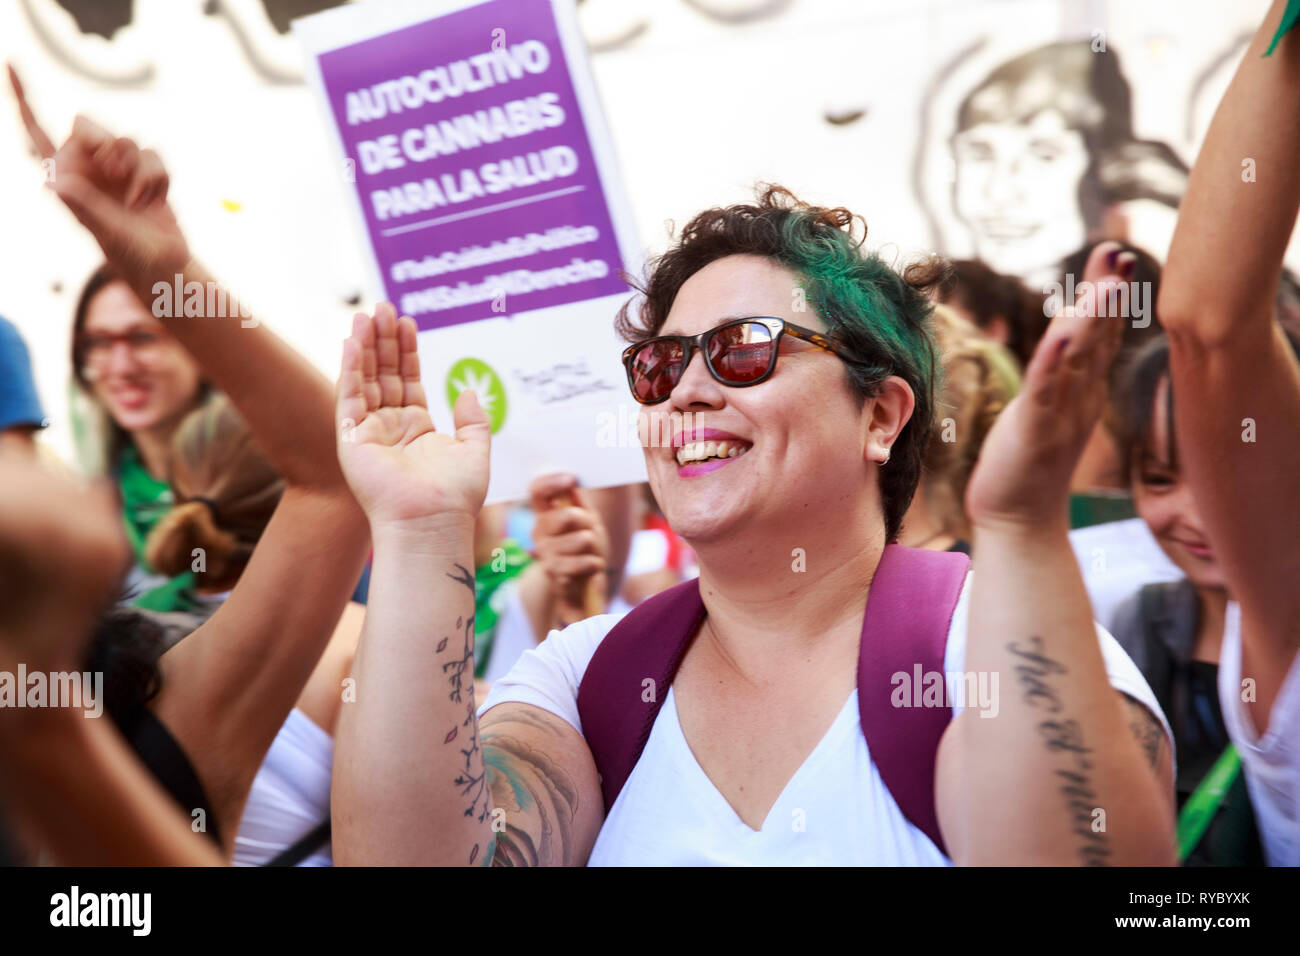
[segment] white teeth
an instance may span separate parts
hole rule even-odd
[[[677,450],[676,457],[679,465],[695,462],[705,461],[714,458],[735,458],[741,456],[748,450],[749,446],[727,441],[688,442]]]

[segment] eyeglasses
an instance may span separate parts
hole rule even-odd
[[[746,387],[759,384],[768,379],[775,369],[781,336],[786,334],[829,351],[850,362],[854,358],[828,336],[775,317],[752,317],[729,322],[694,336],[659,336],[631,346],[624,351],[622,356],[632,394],[639,403],[649,405],[665,401],[684,373],[697,349],[703,354],[709,374],[721,384],[733,387]]]
[[[97,369],[105,367],[110,360],[114,346],[119,343],[125,343],[133,354],[142,359],[147,358],[163,343],[164,337],[160,332],[145,329],[136,329],[120,334],[98,333],[87,333],[79,340],[79,349],[83,366]]]

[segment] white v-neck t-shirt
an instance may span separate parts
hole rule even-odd
[[[1300,866],[1300,654],[1294,659],[1275,699],[1266,731],[1262,736],[1255,728],[1249,710],[1256,705],[1243,702],[1242,666],[1241,610],[1238,602],[1228,602],[1218,675],[1220,704],[1230,739],[1239,751],[1261,841],[1267,862],[1273,866]]]
[[[670,686],[640,758],[606,818],[589,859],[589,865],[950,865],[950,859],[903,815],[872,760],[860,724],[856,687],[850,694],[827,732],[787,783],[758,831],[743,822],[703,771],[684,737]],[[506,677],[494,684],[478,712],[480,717],[497,704],[515,701],[534,705],[558,716],[582,733],[577,704],[578,686],[599,643],[622,615],[602,615],[571,625],[525,653]],[[1152,692],[1134,663],[1109,633],[1097,626],[1098,637],[1111,686],[1143,703],[1161,720],[1173,749],[1172,735]],[[970,579],[969,574],[951,625],[945,656],[945,672],[964,671]]]

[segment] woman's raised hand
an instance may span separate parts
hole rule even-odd
[[[141,149],[130,139],[116,137],[90,120],[77,116],[68,139],[57,148],[35,117],[18,76],[11,65],[8,73],[24,126],[39,155],[50,164],[47,183],[80,222],[94,235],[106,258],[137,286],[180,272],[190,256],[187,244],[167,201],[168,175],[156,152]]]
[[[1116,313],[1114,294],[1132,268],[1135,258],[1112,242],[1098,244],[1089,257],[1075,306],[1061,309],[1040,342],[1027,369],[1022,391],[999,417],[983,447],[967,491],[966,507],[974,527],[1065,528],[1068,521],[1069,481],[1086,442],[1100,418],[1107,396],[1107,373],[1119,350],[1125,317]]]
[[[361,313],[355,317],[352,334],[345,342],[339,385],[337,417],[339,459],[351,490],[365,511],[374,535],[389,527],[414,527],[428,519],[477,517],[486,495],[489,471],[490,425],[473,392],[464,392],[457,400],[453,411],[455,435],[437,433],[432,422],[420,376],[415,322],[407,316],[399,321],[392,305],[379,304],[373,317]]]

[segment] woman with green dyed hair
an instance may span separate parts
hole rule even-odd
[[[1174,861],[1169,732],[1149,687],[1110,636],[1096,628],[1067,534],[1068,477],[1104,402],[1105,372],[1118,347],[1120,322],[1099,317],[1091,298],[1056,317],[1027,372],[1024,389],[993,426],[965,497],[974,532],[975,573],[962,556],[896,546],[934,418],[935,357],[924,290],[940,270],[931,262],[897,271],[869,250],[849,211],[811,206],[772,186],[750,204],[704,210],[651,266],[638,301],[621,312],[629,387],[640,404],[649,483],[670,525],[697,553],[701,577],[656,596],[624,616],[602,615],[566,627],[526,654],[476,709],[472,691],[473,525],[487,490],[489,423],[470,391],[456,402],[454,435],[435,433],[425,405],[409,318],[395,328],[366,324],[345,343],[338,416],[356,422],[355,441],[338,445],[344,472],[370,523],[375,549],[371,599],[354,675],[367,690],[340,720],[333,797],[338,864],[1167,864]],[[1087,277],[1109,290],[1130,265],[1112,243],[1094,253]],[[377,380],[373,357],[386,355],[399,373]]]

